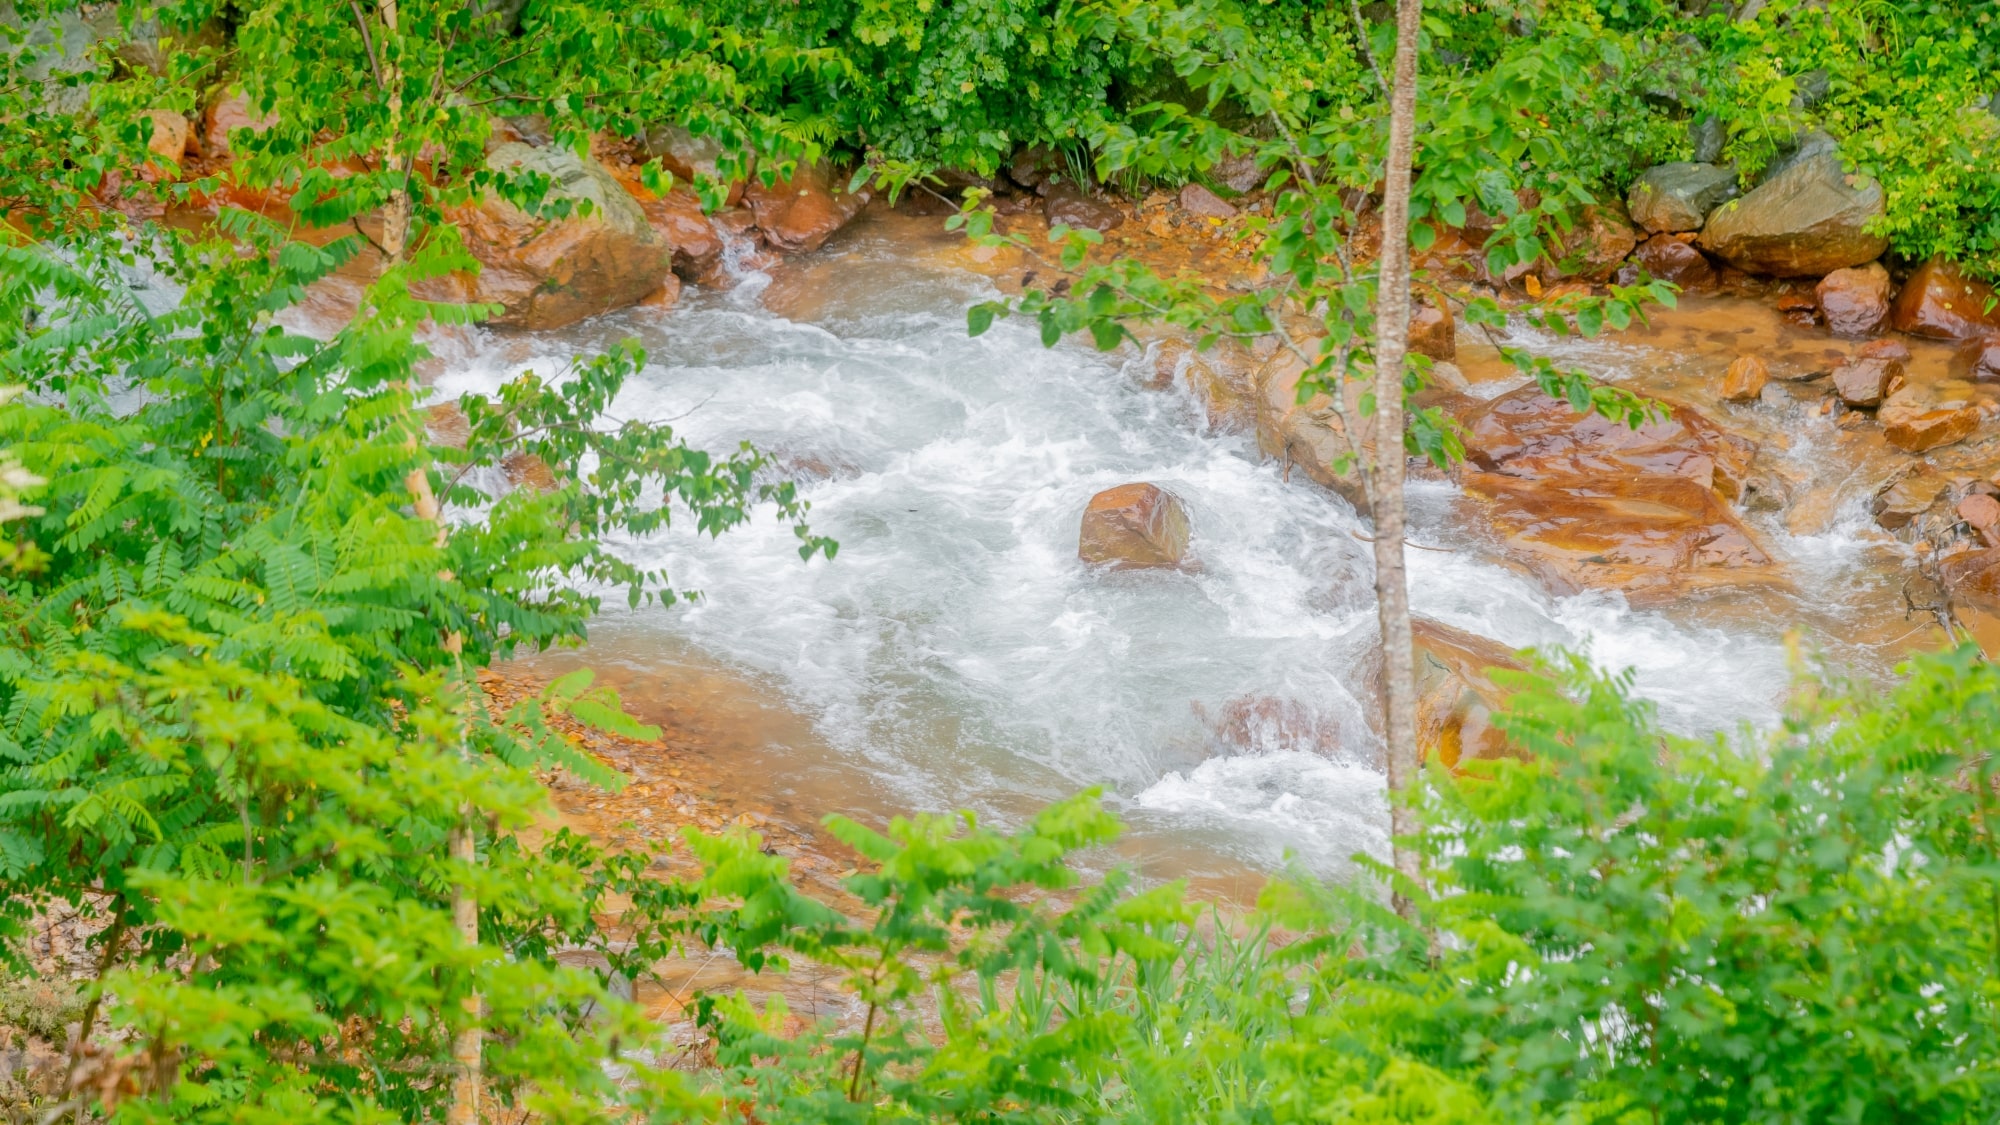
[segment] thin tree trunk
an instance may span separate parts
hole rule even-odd
[[[1403,386],[1411,308],[1409,216],[1421,0],[1398,0],[1396,45],[1391,86],[1389,139],[1384,197],[1377,322],[1376,428],[1376,470],[1374,496],[1376,587],[1383,647],[1385,726],[1395,868],[1414,885],[1420,875],[1417,855],[1402,842],[1417,833],[1415,810],[1407,803],[1419,771],[1414,722],[1414,671],[1404,544],[1406,519]],[[1407,917],[1413,909],[1405,894],[1394,895],[1396,909]]]
[[[404,108],[403,104],[398,0],[380,0],[379,9],[384,32],[380,65],[390,122],[386,167],[404,180],[391,189],[384,213],[383,246],[389,269],[400,265],[407,259],[412,218],[412,200],[406,188],[410,158],[400,150]],[[469,992],[465,1001],[466,1023],[453,1038],[454,1077],[446,1125],[477,1125],[482,1077],[483,1030],[481,1025],[482,1001],[476,989]],[[437,525],[437,542],[442,547],[447,535],[440,506],[426,467],[418,465],[405,478],[418,517]],[[453,926],[467,946],[478,945],[478,901],[462,882],[453,888],[451,903]],[[469,868],[478,862],[471,806],[464,806],[449,839],[449,858]],[[444,638],[444,647],[457,661],[462,641],[456,632]],[[460,753],[470,755],[469,730],[462,730]],[[409,389],[414,398],[419,389],[413,381]],[[474,701],[465,698],[459,705],[470,708]],[[466,681],[459,661],[461,687]]]

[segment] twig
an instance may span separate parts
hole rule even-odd
[[[378,90],[386,92],[387,88],[367,24],[356,0],[349,0],[349,5],[364,43]]]

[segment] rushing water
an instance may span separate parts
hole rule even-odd
[[[633,334],[649,349],[651,364],[615,405],[620,417],[672,418],[691,441],[715,448],[750,439],[800,471],[814,529],[839,540],[838,559],[801,564],[790,531],[768,517],[715,541],[683,531],[622,547],[705,595],[697,604],[614,614],[593,644],[630,667],[695,652],[773,685],[842,762],[899,808],[975,807],[1010,819],[1037,803],[1100,784],[1142,836],[1267,869],[1288,853],[1330,872],[1356,851],[1386,850],[1379,740],[1369,724],[1369,654],[1376,641],[1368,551],[1349,505],[1261,460],[1248,438],[1204,433],[1190,402],[1142,387],[1115,359],[1073,345],[1044,349],[1030,326],[1003,322],[977,340],[965,335],[965,306],[993,295],[985,278],[912,259],[863,235],[791,319],[765,310],[759,283],[725,295],[696,294],[667,314],[634,311],[551,336],[479,348],[438,381],[443,393],[488,389],[524,367],[555,371],[567,356]],[[1416,611],[1509,644],[1584,648],[1601,665],[1630,668],[1671,727],[1695,733],[1772,721],[1788,673],[1778,627],[1686,610],[1634,612],[1615,594],[1555,598],[1477,549],[1452,485],[1414,483],[1412,541],[1411,580]],[[1189,573],[1094,573],[1075,557],[1079,515],[1093,492],[1135,479],[1156,482],[1186,502],[1198,566]],[[1847,531],[1783,546],[1837,577],[1857,564]],[[825,809],[842,809],[843,793],[822,794]]]

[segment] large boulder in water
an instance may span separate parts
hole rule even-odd
[[[1633,259],[1649,276],[1671,282],[1685,290],[1711,290],[1718,280],[1715,269],[1706,256],[1688,242],[1667,234],[1657,234],[1638,246]]]
[[[1494,399],[1466,421],[1464,437],[1467,463],[1479,471],[1530,480],[1587,479],[1640,474],[1684,477],[1729,499],[1737,496],[1756,454],[1756,444],[1735,436],[1686,405],[1667,404],[1667,415],[1636,428],[1596,413],[1579,413],[1566,401],[1551,398],[1534,387],[1525,387]]]
[[[1890,312],[1891,325],[1898,331],[1917,336],[1939,339],[1966,339],[2000,328],[2000,297],[1992,287],[1965,276],[1952,265],[1934,257],[1918,267],[1905,284]]]
[[[1186,555],[1190,528],[1180,500],[1154,484],[1141,482],[1123,485],[1095,494],[1082,517],[1078,555],[1086,564],[1128,569],[1180,567]]]
[[[1465,420],[1466,463],[1460,477],[1468,493],[1484,501],[1486,516],[1510,552],[1528,564],[1552,590],[1565,593],[1588,588],[1617,588],[1636,595],[1671,595],[1692,587],[1767,578],[1771,559],[1724,500],[1741,495],[1757,449],[1685,406],[1671,406],[1666,416],[1634,429],[1596,414],[1583,414],[1531,387],[1496,398]]]
[[[1667,234],[1700,230],[1709,214],[1715,207],[1737,195],[1737,178],[1734,169],[1706,163],[1677,162],[1656,166],[1643,173],[1628,191],[1627,204],[1633,222],[1649,232]]]
[[[1419,754],[1457,771],[1473,761],[1524,755],[1493,723],[1493,716],[1504,708],[1508,693],[1492,679],[1495,671],[1524,672],[1527,666],[1506,647],[1494,641],[1420,616],[1411,618],[1416,695],[1415,722]]]
[[[641,207],[604,167],[565,148],[537,147],[511,141],[496,147],[488,156],[488,166],[498,171],[516,170],[542,173],[553,181],[548,199],[579,206],[565,218],[539,218],[495,196],[455,214],[468,249],[483,267],[463,295],[473,301],[499,304],[503,311],[491,324],[539,331],[560,328],[593,315],[633,305],[660,288],[670,269],[671,249],[654,231]],[[583,215],[580,205],[587,202],[592,210]]]
[[[1977,405],[1965,400],[1945,397],[1935,385],[1905,387],[1890,394],[1882,403],[1877,415],[1888,443],[1908,452],[1917,453],[1962,441],[1977,432],[1983,420],[1983,414]]]
[[[1710,213],[1700,237],[1701,246],[1741,270],[1784,277],[1820,277],[1834,270],[1863,264],[1878,258],[1888,246],[1887,239],[1866,229],[1868,224],[1883,213],[1884,199],[1880,185],[1866,176],[1847,174],[1836,152],[1820,150],[1802,156],[1739,199],[1723,204]]]

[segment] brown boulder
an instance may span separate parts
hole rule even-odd
[[[536,454],[518,451],[507,455],[502,460],[501,467],[508,481],[516,487],[526,487],[545,492],[554,491],[559,485],[550,466]]]
[[[1485,472],[1524,478],[1585,480],[1639,474],[1659,474],[1687,478],[1730,499],[1738,495],[1756,453],[1755,444],[1730,434],[1689,407],[1670,403],[1667,417],[1649,421],[1637,429],[1595,413],[1579,413],[1567,402],[1550,398],[1535,387],[1525,387],[1492,400],[1465,423],[1464,442],[1468,464]]]
[[[836,231],[853,219],[867,202],[867,193],[850,193],[835,187],[829,170],[820,165],[800,166],[790,179],[776,181],[769,185],[753,181],[744,195],[768,244],[784,252],[807,252],[818,249]]]
[[[1122,224],[1124,217],[1120,210],[1104,200],[1083,194],[1073,185],[1062,183],[1050,189],[1045,200],[1045,212],[1047,220],[1052,226],[1059,225],[1102,232],[1111,230]]]
[[[1763,360],[1755,356],[1745,355],[1734,360],[1724,373],[1717,389],[1718,397],[1730,402],[1755,402],[1770,378],[1768,367]]]
[[[1536,566],[1552,589],[1561,592],[1593,588],[1613,588],[1635,593],[1670,593],[1695,585],[1742,579],[1745,572],[1769,567],[1770,557],[1714,491],[1687,477],[1656,473],[1537,479],[1473,472],[1462,478],[1468,492],[1487,501],[1487,517],[1509,546]]]
[[[1189,526],[1184,508],[1173,495],[1150,483],[1131,483],[1100,492],[1092,498],[1082,518],[1078,556],[1088,565],[1105,565],[1120,569],[1180,567],[1187,552]]]
[[[549,199],[591,205],[591,214],[574,211],[564,219],[536,218],[495,196],[455,213],[466,247],[483,265],[480,274],[466,283],[464,298],[503,307],[493,325],[538,330],[559,328],[593,315],[633,305],[660,288],[669,272],[671,250],[653,231],[643,210],[611,174],[594,160],[584,160],[568,149],[535,147],[511,142],[494,148],[487,165],[497,171],[520,169],[547,174],[553,182]]]
[[[1996,293],[1991,287],[1963,276],[1956,268],[1940,259],[1934,258],[1920,266],[1908,279],[1892,307],[1891,322],[1896,330],[1917,336],[1941,339],[1963,339],[2000,329],[2000,308],[1996,308]]]
[[[1950,483],[1927,464],[1919,462],[1912,470],[1904,473],[1875,495],[1871,502],[1871,511],[1880,527],[1892,531],[1901,530],[1930,509]]]
[[[1637,247],[1634,257],[1639,266],[1650,276],[1673,283],[1685,290],[1706,290],[1715,287],[1717,275],[1708,259],[1690,243],[1668,234],[1656,234]]]
[[[1983,383],[2000,382],[2000,333],[1990,333],[1967,339],[1953,356],[1949,368],[1952,378]]]
[[[1990,613],[2000,614],[2000,548],[1960,553],[1941,560],[1937,565],[1938,578],[1953,601]]]
[[[1937,402],[1913,387],[1892,394],[1883,401],[1877,416],[1882,425],[1885,438],[1893,445],[1908,452],[1921,452],[1960,441],[1977,432],[1983,417],[1976,406],[1956,401]]]
[[[700,180],[721,180],[719,164],[726,151],[725,146],[711,135],[696,136],[684,127],[676,125],[657,125],[647,129],[643,138],[643,150],[647,156],[656,159],[679,183],[691,185]],[[730,182],[726,205],[733,206],[740,202],[747,185],[740,179]]]
[[[1880,331],[1889,318],[1892,285],[1888,272],[1878,261],[1866,265],[1836,270],[1825,276],[1816,287],[1818,309],[1828,329],[1837,335],[1864,336]]]
[[[1509,693],[1493,681],[1493,671],[1525,672],[1527,666],[1502,644],[1426,618],[1411,618],[1415,663],[1416,729],[1419,754],[1455,770],[1472,761],[1524,756],[1492,723],[1492,716],[1504,708]]]
[[[1902,386],[1904,379],[1904,364],[1901,360],[1857,357],[1837,367],[1831,375],[1835,391],[1847,406],[1859,408],[1874,408],[1880,406],[1884,399]]]
[[[147,111],[145,115],[150,123],[148,147],[151,152],[164,159],[178,163],[186,156],[191,139],[191,130],[188,120],[179,113],[169,110],[155,109]]]
[[[1415,305],[1412,313],[1408,342],[1409,350],[1436,360],[1451,362],[1456,360],[1455,328],[1454,319],[1449,313],[1429,303]]]
[[[239,130],[262,132],[278,122],[276,117],[258,112],[243,94],[232,90],[208,104],[203,116],[202,142],[203,154],[211,159],[227,156],[230,152],[230,135]]]
[[[1817,277],[1842,268],[1860,265],[1878,258],[1887,247],[1887,239],[1866,229],[1883,212],[1884,198],[1880,185],[1868,177],[1846,173],[1836,152],[1821,149],[1798,159],[1742,197],[1722,204],[1709,214],[1699,240],[1702,247],[1741,270],[1784,277]]]
[[[1182,188],[1178,197],[1179,204],[1186,212],[1199,217],[1225,220],[1237,216],[1237,209],[1204,186],[1196,183],[1189,183]]]
[[[1972,493],[1961,500],[1956,507],[1956,513],[1965,523],[1976,531],[1988,547],[2000,546],[2000,501],[1983,493]]]
[[[1216,431],[1229,431],[1252,428],[1256,423],[1255,389],[1249,378],[1219,350],[1208,357],[1192,356],[1180,371],[1180,379],[1202,409],[1209,428]]]
[[[1591,204],[1580,209],[1571,228],[1559,235],[1551,256],[1557,260],[1542,267],[1542,281],[1552,284],[1567,278],[1601,281],[1610,278],[1620,264],[1632,254],[1638,243],[1639,231],[1626,219],[1621,207]]]

